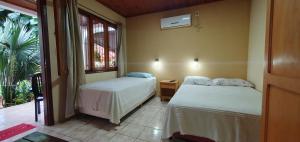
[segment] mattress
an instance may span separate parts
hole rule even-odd
[[[167,113],[163,133],[163,139],[171,137],[173,133],[178,132],[182,134],[186,134],[209,138],[218,142],[259,142],[260,121],[262,102],[262,94],[254,89],[248,87],[226,86],[212,86],[190,85],[182,85],[170,101],[167,108]]]
[[[111,123],[118,124],[120,123],[120,119],[139,105],[149,98],[155,93],[156,83],[156,77],[150,78],[144,78],[124,77],[119,78],[82,85],[80,88],[80,93],[78,97],[78,102],[79,112],[103,118],[109,119]]]

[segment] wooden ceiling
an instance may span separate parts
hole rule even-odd
[[[123,16],[128,17],[136,16],[144,14],[152,13],[161,11],[174,9],[186,7],[190,6],[203,4],[218,1],[220,0],[96,0],[99,2],[113,10]]]
[[[37,9],[36,0],[1,0],[1,1],[14,5],[27,9],[34,11],[38,10]]]

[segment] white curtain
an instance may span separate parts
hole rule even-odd
[[[78,13],[77,0],[66,0],[66,43],[68,71],[67,84],[66,106],[66,110],[65,115],[66,118],[73,116],[75,113],[75,105],[76,97],[78,94],[79,90],[79,86],[83,83],[84,83],[84,72],[83,57],[81,45],[80,30],[78,18]]]
[[[125,75],[126,73],[126,51],[124,47],[123,46],[123,29],[121,24],[118,24],[117,27],[117,49],[118,57],[117,55],[118,66],[117,77],[121,77]]]

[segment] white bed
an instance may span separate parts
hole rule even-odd
[[[118,124],[120,123],[120,119],[135,108],[140,105],[149,98],[155,94],[156,82],[156,77],[146,78],[124,77],[120,77],[122,78],[118,78],[105,81],[101,81],[93,83],[85,84],[80,87],[80,93],[78,99],[78,103],[79,111],[82,113],[91,115],[107,119],[109,119],[111,123]]]
[[[173,133],[178,132],[182,134],[186,134],[209,138],[217,142],[259,142],[259,136],[260,122],[262,99],[262,94],[254,89],[248,87],[226,86],[207,86],[183,84],[176,93],[174,97],[170,101],[167,108],[167,114],[162,138],[166,139],[172,136]]]

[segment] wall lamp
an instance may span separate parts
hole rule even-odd
[[[200,60],[198,58],[194,58],[194,62],[198,62]]]
[[[162,64],[159,60],[159,58],[155,58],[153,64],[153,68],[157,71],[161,70],[162,68]]]

